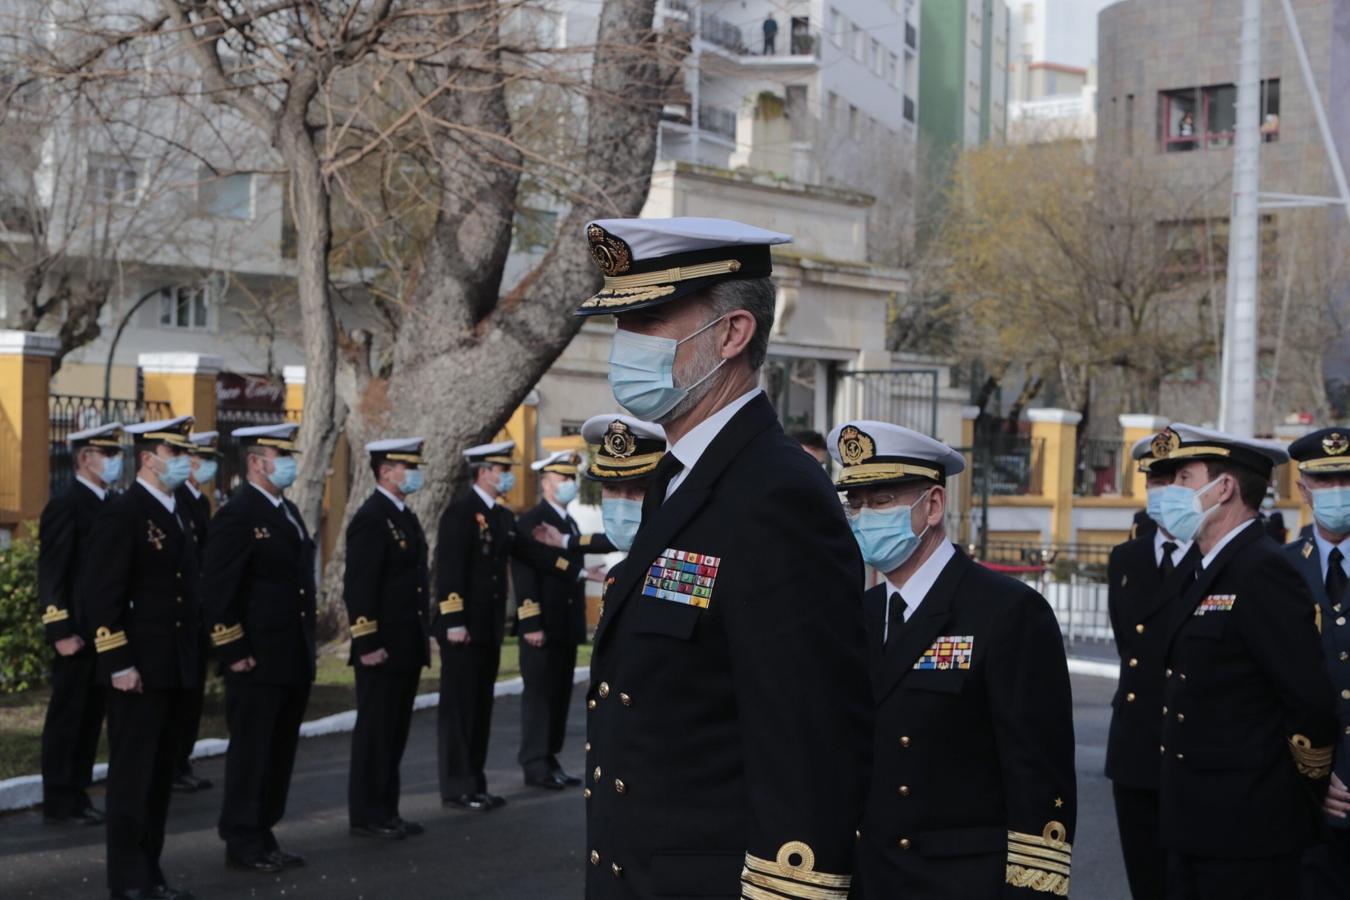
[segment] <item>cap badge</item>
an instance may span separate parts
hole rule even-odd
[[[632,257],[630,247],[621,239],[609,234],[602,227],[593,224],[588,227],[587,234],[593,260],[603,274],[611,277],[623,274],[631,268]]]
[[[838,445],[841,460],[847,466],[853,466],[872,458],[875,454],[875,445],[872,438],[852,425],[843,428],[839,438]]]
[[[1161,459],[1165,458],[1172,452],[1180,448],[1180,436],[1170,429],[1164,429],[1152,439],[1150,447],[1152,455],[1156,458]]]
[[[602,442],[606,453],[614,458],[625,459],[633,455],[637,448],[636,439],[627,425],[620,421],[614,421],[609,426]]]
[[[1324,452],[1330,456],[1337,456],[1346,453],[1350,448],[1350,439],[1338,432],[1334,432],[1322,440],[1322,445]]]

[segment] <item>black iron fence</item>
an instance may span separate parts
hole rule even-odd
[[[1100,496],[1120,493],[1124,468],[1125,446],[1119,439],[1106,439],[1086,438],[1077,443],[1074,493],[1078,496]]]
[[[173,415],[170,404],[160,401],[125,400],[54,394],[49,397],[49,493],[53,494],[73,483],[75,475],[72,456],[68,442],[69,435],[110,422],[119,422],[125,425],[168,418]],[[112,487],[119,490],[128,487],[134,479],[135,466],[130,441],[124,441],[124,462],[122,480]]]
[[[1113,640],[1108,609],[1107,567],[1111,546],[1095,544],[1043,544],[989,541],[981,554],[973,547],[983,564],[1031,584],[1044,596],[1054,612],[1066,641],[1071,647],[1076,644],[1099,644]]]
[[[1044,461],[1044,439],[1024,434],[986,433],[977,435],[973,455],[973,469],[976,492],[986,492],[990,496],[1036,495],[1042,493]]]
[[[219,433],[217,461],[218,469],[213,486],[218,503],[229,497],[246,478],[239,449],[239,442],[230,434],[234,429],[254,425],[271,424],[285,421],[298,423],[301,419],[301,409],[283,411],[233,408],[223,405],[217,412],[217,429]]]

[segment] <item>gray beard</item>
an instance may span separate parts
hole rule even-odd
[[[713,369],[723,362],[715,347],[710,347],[705,351],[701,350],[695,354],[686,367],[674,372],[674,381],[677,386],[702,380],[689,390],[688,394],[668,413],[657,420],[657,424],[665,424],[685,416],[719,383],[721,372],[713,373]]]

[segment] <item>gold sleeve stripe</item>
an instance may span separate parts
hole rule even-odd
[[[217,624],[212,628],[211,638],[213,645],[217,647],[226,645],[242,639],[244,635],[242,624],[237,624],[228,627],[223,624]]]
[[[1331,769],[1335,747],[1313,747],[1310,739],[1301,734],[1295,734],[1289,740],[1290,750],[1300,774],[1310,779],[1319,780],[1328,776]]]
[[[112,632],[109,628],[101,627],[96,630],[95,638],[96,652],[101,653],[113,650],[127,645],[128,641],[124,631]]]
[[[565,557],[559,556],[555,561],[555,565],[558,570],[566,572],[569,567],[569,562]]]
[[[378,620],[369,620],[365,617],[361,616],[352,624],[350,629],[353,638],[359,638],[375,634],[378,630]]]
[[[60,609],[54,605],[48,605],[41,619],[44,625],[66,620],[70,617],[68,610]]]
[[[1031,868],[1038,868],[1068,876],[1072,872],[1069,865],[1046,860],[1035,856],[1022,854],[1014,850],[1010,850],[1008,854],[1008,864],[1015,864]]]
[[[579,539],[579,547],[589,547],[592,541],[593,535],[589,534],[582,534]]]
[[[746,868],[741,875],[743,897],[759,898],[764,897],[776,900],[786,897],[808,900],[847,900],[848,893],[846,889],[840,890],[809,885],[752,871]]]
[[[1067,896],[1070,882],[1072,845],[1066,841],[1067,828],[1059,821],[1049,821],[1040,835],[1012,831],[1008,832],[1008,860],[1005,869],[1005,880],[1011,886],[1025,888],[1058,896]]]
[[[1055,896],[1068,897],[1070,881],[1069,876],[1038,869],[1030,869],[1009,863],[1006,867],[1005,880],[1010,886],[1048,893]]]
[[[847,890],[851,883],[851,876],[814,871],[814,854],[808,846],[800,842],[791,842],[782,846],[775,861],[765,859],[746,853],[745,872],[752,872],[789,880],[802,884]],[[800,865],[791,865],[791,859],[794,855],[801,858]]]
[[[517,614],[518,618],[522,620],[538,616],[541,612],[540,604],[527,598],[520,606]]]
[[[438,607],[441,614],[450,614],[464,611],[464,602],[462,597],[457,593],[452,592],[448,595],[446,600],[441,602]]]

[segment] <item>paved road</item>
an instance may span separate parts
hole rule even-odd
[[[519,698],[505,698],[498,703],[488,774],[492,788],[509,799],[508,807],[487,815],[441,809],[434,770],[434,712],[417,713],[404,766],[403,816],[424,823],[426,835],[396,843],[361,840],[346,834],[347,735],[304,740],[288,813],[277,834],[285,848],[307,856],[310,866],[282,876],[257,876],[226,870],[214,826],[219,809],[222,759],[207,760],[198,767],[199,774],[216,780],[217,788],[197,795],[175,795],[163,865],[170,883],[191,888],[199,898],[324,898],[328,900],[419,900],[425,895],[490,900],[568,900],[580,898],[584,823],[580,789],[557,793],[525,789],[513,761],[519,732]],[[1109,784],[1100,776],[1113,682],[1075,676],[1080,812],[1074,855],[1073,896],[1089,900],[1127,900],[1111,808]],[[105,897],[102,829],[55,829],[43,826],[37,811],[0,816],[0,892],[6,900],[30,897],[58,899]],[[583,713],[577,688],[564,767],[577,773],[582,769]]]

